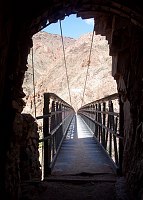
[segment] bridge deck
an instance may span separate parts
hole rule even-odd
[[[73,119],[68,131],[67,135],[63,143],[56,161],[55,165],[52,170],[52,174],[50,175],[76,175],[85,173],[98,174],[115,174],[114,168],[113,164],[110,159],[105,152],[102,147],[93,135],[92,131],[90,130],[79,115],[78,115],[73,118]]]

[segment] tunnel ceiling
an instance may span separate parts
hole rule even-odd
[[[62,0],[64,1],[58,0],[46,0],[36,1],[30,0],[32,1],[24,0],[26,1],[21,1],[15,3],[17,4],[12,3],[11,5],[16,18],[18,15],[18,21],[19,19],[21,23],[26,23],[30,29],[30,31],[32,35],[34,34],[51,23],[57,22],[58,19],[64,19],[65,16],[69,16],[71,14],[77,14],[77,16],[84,18],[88,18],[95,17],[99,13],[104,15],[107,14],[113,14],[121,16],[129,19],[135,24],[141,26],[143,25],[143,9],[142,2],[138,0],[134,1],[128,0],[125,1],[117,0],[112,1],[108,0],[69,0]]]

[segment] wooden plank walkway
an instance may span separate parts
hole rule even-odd
[[[58,156],[55,164],[52,170],[51,176],[52,175],[70,175],[91,174],[96,175],[99,174],[115,174],[114,166],[106,152],[104,151],[102,147],[93,135],[92,131],[87,126],[79,115],[75,115],[70,126],[66,137],[63,143]]]

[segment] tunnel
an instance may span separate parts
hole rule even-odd
[[[21,186],[21,165],[20,150],[24,143],[22,139],[25,131],[25,122],[36,125],[32,117],[22,115],[22,110],[26,103],[22,100],[25,96],[22,86],[25,73],[27,69],[27,58],[33,45],[32,36],[49,25],[63,19],[71,14],[75,14],[83,19],[94,18],[96,24],[94,33],[104,35],[109,45],[109,53],[112,58],[112,77],[116,80],[118,92],[122,106],[122,111],[121,120],[122,126],[121,131],[124,137],[123,152],[122,172],[125,179],[133,200],[142,200],[143,196],[143,93],[143,54],[143,41],[142,37],[143,33],[143,7],[140,1],[103,0],[101,1],[97,0],[93,1],[85,0],[78,0],[64,1],[55,0],[45,1],[41,0],[40,2],[34,1],[30,2],[26,0],[17,2],[17,1],[2,0],[0,8],[0,69],[0,107],[1,121],[0,158],[1,162],[0,169],[0,195],[6,197],[3,199],[18,200]]]

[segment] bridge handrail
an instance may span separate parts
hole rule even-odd
[[[50,112],[49,113],[45,115],[41,115],[36,117],[37,121],[39,119],[48,118],[56,114],[65,112],[65,110],[61,110],[63,111]]]
[[[119,94],[118,93],[114,93],[114,94],[108,96],[102,97],[104,98],[98,99],[96,100],[86,104],[82,106],[79,110],[84,108],[92,104],[99,103],[101,103],[106,102],[110,100],[114,100],[119,98]]]
[[[121,131],[120,130],[120,124],[121,126],[120,119],[120,111],[121,111],[120,107],[121,103],[119,94],[117,93],[111,95],[92,102],[82,106],[78,111],[77,113],[82,117],[85,122],[90,128],[94,134],[94,136],[95,136],[106,151],[113,161],[117,169],[121,172],[122,168],[123,146],[123,136]],[[116,104],[116,112],[114,112],[114,108]]]
[[[75,113],[74,108],[55,94],[53,93],[44,93],[44,102],[43,115],[35,117],[37,118],[35,119],[43,119],[43,138],[39,140],[39,143],[44,143],[42,152],[43,151],[44,151],[43,156],[43,167],[42,165],[43,173],[43,177],[45,178],[50,174],[53,167],[61,146],[64,138],[66,135],[68,128]]]
[[[62,103],[68,107],[72,109],[73,109],[73,107],[65,101],[59,97],[59,96],[54,93],[45,93],[43,94],[48,94],[50,98],[54,101],[57,101]]]

